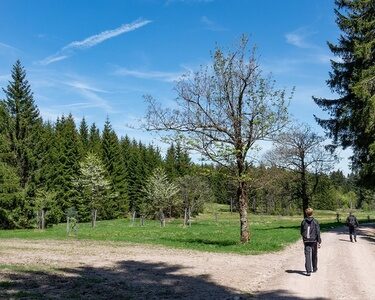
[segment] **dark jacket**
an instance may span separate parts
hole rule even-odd
[[[346,220],[346,222],[347,226],[352,227],[358,227],[359,225],[357,218],[353,215],[349,215]]]
[[[304,242],[316,242],[321,243],[320,228],[318,221],[316,220],[312,217],[306,217],[301,223],[301,229],[300,229],[302,237]]]

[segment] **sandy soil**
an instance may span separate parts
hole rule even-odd
[[[375,299],[375,228],[370,226],[362,226],[356,243],[349,243],[345,228],[322,234],[323,243],[319,253],[318,272],[309,277],[304,275],[304,265],[303,246],[301,242],[296,243],[281,252],[254,256],[209,253],[118,243],[79,241],[36,241],[12,239],[0,241],[0,299],[22,298],[27,299],[41,298],[46,299],[245,299],[249,298],[274,299]]]

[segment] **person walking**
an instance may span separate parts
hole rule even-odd
[[[308,207],[305,211],[306,217],[301,223],[301,228],[300,230],[304,245],[305,263],[306,275],[310,276],[312,272],[316,272],[318,270],[317,266],[318,258],[317,256],[318,252],[318,248],[320,248],[321,242],[320,231],[320,227],[318,222],[313,216],[313,209]]]
[[[357,218],[350,212],[349,215],[346,220],[346,223],[349,229],[349,231],[350,241],[353,242],[353,238],[354,236],[354,241],[357,242],[356,235],[356,230],[359,225]]]

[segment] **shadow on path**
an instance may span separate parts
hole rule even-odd
[[[152,263],[132,261],[123,261],[112,267],[102,267],[98,268],[90,267],[47,269],[42,271],[15,269],[16,270],[2,269],[0,275],[0,299],[12,299],[17,298],[28,299],[145,299],[249,299],[249,295],[241,294],[212,282],[208,275],[198,276],[190,276],[175,273],[185,268],[181,266],[162,263]]]
[[[305,276],[306,276],[306,272],[305,271],[297,270],[285,270],[286,273],[299,274]]]
[[[255,299],[265,299],[267,300],[272,299],[297,300],[301,299],[318,300],[329,300],[328,298],[318,297],[310,298],[309,299],[307,294],[306,297],[301,298],[301,297],[293,295],[289,292],[287,290],[283,290],[279,289],[281,290],[272,290],[257,294],[252,298]]]

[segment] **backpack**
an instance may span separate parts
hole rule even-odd
[[[308,221],[304,220],[302,226],[303,226],[302,233],[303,240],[309,242],[313,242],[317,241],[318,236],[317,235],[317,228],[315,220],[314,219],[310,222],[306,222]]]
[[[356,220],[354,216],[349,216],[348,219],[348,225],[352,227],[356,226]]]

